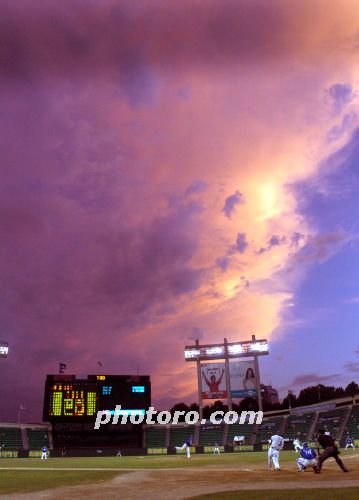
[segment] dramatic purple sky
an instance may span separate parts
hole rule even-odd
[[[82,375],[98,372],[99,359],[106,373],[143,373],[152,376],[154,405],[161,407],[195,399],[195,372],[183,359],[183,346],[198,337],[204,342],[247,340],[252,333],[269,339],[271,355],[261,360],[262,381],[280,389],[281,395],[318,382],[344,386],[359,377],[359,221],[359,21],[357,1],[182,0],[84,0],[40,1],[2,0],[0,8],[1,173],[0,224],[1,251],[0,340],[9,341],[10,355],[1,361],[0,420],[16,420],[19,403],[27,407],[23,420],[41,420],[44,381],[47,373],[57,373],[59,361],[68,363],[67,373]]]

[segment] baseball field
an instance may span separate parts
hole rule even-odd
[[[247,500],[258,499],[303,499],[303,495],[309,499],[359,499],[359,451],[341,451],[341,456],[350,472],[345,475],[331,458],[324,464],[322,472],[319,476],[311,471],[298,472],[295,460],[298,455],[293,451],[281,452],[280,459],[281,471],[268,470],[266,452],[250,453],[232,453],[217,455],[194,455],[188,460],[184,455],[132,457],[60,458],[38,459],[1,459],[0,464],[0,498],[29,499],[109,499],[113,498],[154,500],[195,498],[206,499],[226,499],[243,498]]]

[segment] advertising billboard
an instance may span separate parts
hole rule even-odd
[[[202,391],[202,399],[223,399],[227,398],[226,382],[225,377],[225,363],[210,363],[208,364],[202,364],[201,367]]]
[[[231,391],[231,397],[235,398],[257,397],[256,382],[254,365],[254,361],[243,361],[241,362],[234,362],[229,364],[230,377]]]
[[[257,395],[254,365],[254,361],[244,361],[242,362],[235,362],[229,363],[229,367],[231,391],[231,398],[237,398],[254,397]],[[201,365],[202,395],[202,399],[227,399],[227,392],[225,374],[225,363],[210,363]]]

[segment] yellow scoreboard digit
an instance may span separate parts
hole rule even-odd
[[[74,399],[70,398],[72,397],[68,397],[63,399],[63,415],[66,416],[73,416],[74,414]]]
[[[55,416],[61,416],[62,414],[62,392],[55,391],[52,395],[50,414],[50,415]]]
[[[78,389],[72,386],[53,386],[50,398],[50,416],[59,417],[74,417],[95,416],[97,409],[97,392],[85,387],[78,388]]]

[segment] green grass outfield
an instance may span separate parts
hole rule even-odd
[[[39,458],[22,458],[0,459],[0,468],[8,467],[41,468],[51,468],[55,467],[61,469],[70,467],[72,468],[131,469],[145,469],[182,468],[203,467],[216,465],[224,468],[228,465],[238,466],[240,464],[256,464],[260,463],[266,466],[267,460],[267,452],[239,452],[237,453],[222,453],[221,455],[205,454],[192,454],[191,459],[187,459],[185,453],[174,455],[157,455],[126,457],[82,457],[50,458],[46,461]],[[292,462],[295,468],[295,459],[299,456],[295,452],[289,451],[282,451],[280,457],[280,463]]]
[[[0,497],[8,495],[47,490],[60,487],[76,486],[106,483],[119,476],[134,471],[157,471],[156,474],[164,474],[170,480],[173,474],[186,475],[192,478],[208,476],[208,480],[217,486],[231,484],[232,478],[245,482],[280,481],[308,481],[308,489],[296,491],[280,490],[226,492],[196,497],[206,499],[229,499],[243,497],[249,500],[258,498],[275,499],[289,498],[293,499],[306,497],[319,499],[326,498],[359,498],[359,488],[346,488],[344,497],[343,489],[323,491],[311,489],[311,483],[315,475],[310,472],[298,474],[294,460],[299,456],[293,451],[287,451],[280,454],[281,471],[267,471],[267,452],[248,452],[220,454],[220,456],[209,454],[198,455],[193,454],[189,461],[185,455],[130,457],[118,457],[50,458],[45,461],[38,458],[0,459]],[[342,452],[342,457],[352,474],[342,474],[335,464],[325,463],[323,472],[316,480],[331,480],[335,481],[348,480],[359,480],[359,452]],[[222,482],[222,476],[227,478],[227,483]]]
[[[92,484],[97,485],[103,483],[112,479],[118,475],[123,474],[123,472],[103,471],[78,471],[74,470],[61,472],[60,470],[51,471],[41,470],[36,471],[30,470],[0,470],[0,479],[1,483],[0,492],[0,498],[4,495],[14,494],[27,493],[67,486],[71,486]]]

